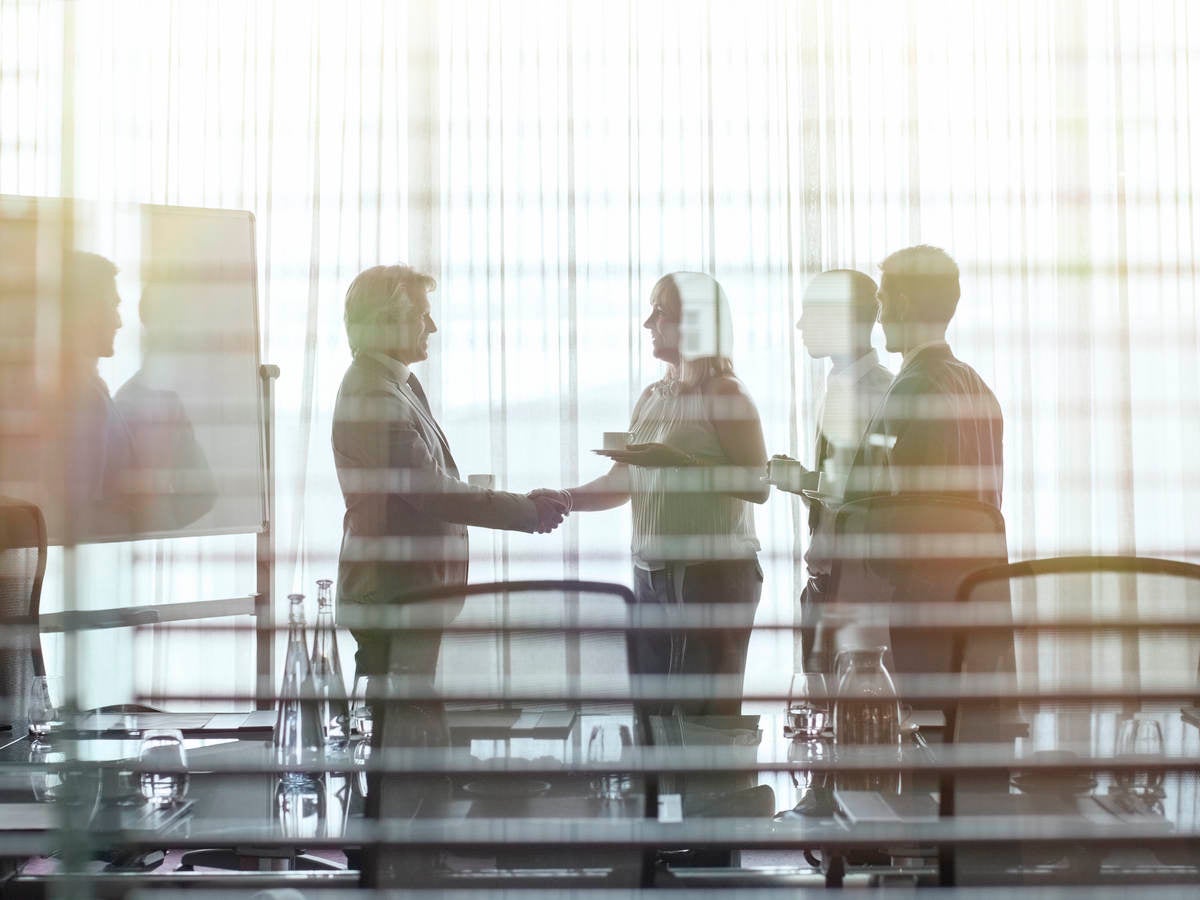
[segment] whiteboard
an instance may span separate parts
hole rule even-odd
[[[103,206],[59,199],[0,196],[0,319],[11,324],[0,347],[0,492],[39,504],[46,516],[51,543],[80,543],[262,531],[267,519],[264,429],[260,370],[255,225],[251,212],[149,205]],[[106,276],[106,260],[120,270]]]

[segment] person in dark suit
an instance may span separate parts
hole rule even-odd
[[[333,417],[332,444],[337,474],[346,505],[338,574],[338,612],[343,616],[357,607],[376,607],[402,603],[407,593],[436,586],[466,584],[468,572],[468,525],[541,533],[558,526],[566,512],[566,503],[554,495],[528,496],[481,488],[462,482],[446,437],[434,417],[423,387],[409,366],[427,358],[429,337],[436,331],[428,295],[435,287],[434,279],[403,265],[369,267],[355,278],[346,295],[344,318],[349,343],[354,357],[341,382]],[[440,647],[439,639],[416,633],[391,632],[352,627],[357,644],[356,667],[358,676],[400,674],[432,679]]]
[[[893,253],[880,264],[882,274],[878,294],[881,322],[888,351],[903,353],[903,364],[865,433],[847,476],[844,501],[848,503],[879,495],[917,495],[969,499],[1000,508],[1003,478],[1002,411],[991,389],[971,366],[955,357],[944,336],[961,294],[958,265],[943,249],[920,244]],[[886,622],[837,621],[827,615],[825,624],[817,623],[816,652],[821,669],[833,663],[835,649],[878,642],[890,644],[898,671],[928,670],[934,657],[946,649],[940,635],[927,642],[922,636],[888,637]],[[903,566],[887,565],[887,595],[893,603],[920,599],[929,593],[918,588],[924,581],[937,582],[941,573],[937,559],[908,559]],[[810,549],[810,555],[835,556],[832,536]],[[879,574],[881,570],[869,560],[855,571]],[[904,532],[919,533],[923,523],[909,522]],[[862,558],[841,560],[844,565],[860,565]]]
[[[878,494],[929,493],[969,498],[1000,507],[1003,481],[1003,414],[991,389],[971,366],[955,357],[944,336],[961,296],[958,265],[943,249],[920,244],[893,253],[881,263],[880,318],[888,351],[903,353],[903,364],[856,453],[847,481],[845,501]]]

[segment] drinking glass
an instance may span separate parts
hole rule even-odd
[[[362,739],[355,744],[352,751],[352,762],[354,769],[354,784],[360,796],[364,798],[368,795],[368,779],[367,766],[371,756],[371,747],[369,739]]]
[[[326,786],[323,780],[315,778],[294,779],[283,777],[278,781],[275,793],[275,813],[284,836],[290,838],[309,839],[323,837],[326,829]]]
[[[825,675],[821,673],[809,673],[797,672],[793,676],[789,690],[784,735],[794,740],[807,741],[819,739],[828,724],[829,714],[829,702]]]
[[[1151,714],[1138,713],[1122,722],[1115,747],[1117,757],[1134,757],[1152,760],[1163,755],[1164,743],[1161,725]],[[1162,770],[1138,769],[1119,772],[1114,779],[1119,786],[1131,792],[1144,795],[1155,795],[1160,792],[1164,776]]]
[[[27,709],[28,733],[33,742],[46,742],[55,728],[61,727],[62,723],[57,705],[54,701],[61,696],[61,678],[57,676],[48,676],[42,675],[34,677],[31,683]]]
[[[188,777],[186,770],[186,755],[181,732],[177,730],[156,730],[146,732],[141,742],[138,759],[139,784],[142,795],[151,805],[161,808],[166,808],[182,800],[187,793]]]
[[[351,735],[363,737],[364,741],[369,741],[373,727],[372,713],[367,697],[369,677],[362,675],[356,675],[349,704],[349,712]]]
[[[628,762],[633,744],[630,727],[622,724],[608,723],[594,726],[590,735],[587,751],[588,762],[592,764]],[[631,777],[628,772],[597,772],[592,775],[591,792],[593,797],[604,800],[620,800],[629,794],[632,788]]]

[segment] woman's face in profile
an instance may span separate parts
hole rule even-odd
[[[658,358],[671,363],[678,363],[679,355],[681,310],[677,293],[669,282],[660,282],[653,291],[650,298],[651,306],[650,314],[643,325],[650,333],[653,355]]]

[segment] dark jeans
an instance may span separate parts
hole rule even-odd
[[[630,662],[632,674],[697,676],[712,675],[744,676],[754,615],[761,595],[763,575],[756,558],[689,564],[682,568],[682,585],[675,584],[681,566],[672,563],[662,570],[649,571],[634,567],[634,593],[638,604],[654,603],[668,608],[681,603],[693,607],[709,604],[736,604],[743,613],[735,626],[718,630],[687,630],[639,633],[632,637],[633,658]],[[703,715],[739,715],[741,710],[740,679],[736,697],[720,697],[682,701],[678,703],[684,713]],[[649,712],[668,713],[674,704],[667,703]],[[699,679],[689,678],[686,684],[693,684]]]

